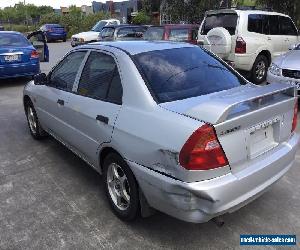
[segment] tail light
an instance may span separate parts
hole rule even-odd
[[[246,43],[243,39],[242,37],[237,37],[236,42],[235,53],[240,54],[245,54],[246,52]]]
[[[31,59],[35,59],[39,58],[39,53],[35,50],[34,49],[31,53]]]
[[[179,161],[182,167],[186,168],[188,170],[207,170],[222,167],[228,165],[228,160],[219,142],[216,134],[214,129],[211,125],[205,124],[196,130],[189,138],[184,145],[180,152],[179,157]]]
[[[294,112],[292,124],[292,128],[291,132],[294,132],[297,126],[297,120],[298,106],[298,101],[297,99],[294,107]]]

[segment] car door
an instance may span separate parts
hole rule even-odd
[[[115,122],[120,111],[122,102],[122,87],[119,70],[117,64],[113,55],[102,52],[91,51],[84,67],[80,78],[78,82],[77,95],[73,95],[65,106],[66,110],[65,118],[72,133],[68,139],[71,145],[78,151],[80,151],[82,157],[96,167],[98,160],[98,151],[102,144],[106,142],[110,142],[114,127]]]
[[[279,16],[279,18],[280,34],[284,37],[284,41],[282,44],[282,50],[283,52],[287,52],[290,46],[297,43],[298,41],[298,32],[293,22],[290,17],[284,16]]]
[[[88,51],[77,51],[71,53],[64,58],[52,71],[48,76],[48,81],[46,85],[41,88],[38,95],[36,99],[37,104],[36,105],[39,119],[43,127],[49,130],[49,131],[63,140],[64,140],[71,135],[68,134],[72,131],[69,131],[65,121],[65,105],[67,105],[70,98],[73,88],[74,83],[87,52]]]
[[[279,20],[279,16],[277,15],[268,15],[269,21],[269,35],[267,35],[267,39],[268,41],[271,45],[273,50],[272,53],[272,58],[275,58],[283,54],[284,53],[283,46],[284,42],[285,44],[285,37],[283,37],[280,33]]]
[[[49,52],[48,45],[47,45],[45,37],[42,31],[41,30],[30,33],[27,37],[27,38],[32,44],[37,51],[38,51],[40,60],[42,62],[49,62]]]

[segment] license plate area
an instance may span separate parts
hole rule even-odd
[[[279,125],[279,119],[275,119],[270,121],[269,121],[256,125],[249,129],[248,144],[248,155],[250,159],[256,158],[260,155],[265,153],[272,149],[278,145],[278,143],[275,138],[274,132]]]
[[[21,60],[20,59],[20,55],[18,54],[14,54],[10,55],[6,55],[4,56],[4,60],[7,62],[12,62]]]

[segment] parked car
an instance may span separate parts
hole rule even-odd
[[[148,28],[144,26],[130,25],[112,25],[108,26],[104,26],[98,37],[98,41],[106,41],[125,40],[138,40],[143,38],[144,33],[147,29]]]
[[[29,41],[24,35],[18,32],[10,31],[0,31],[0,78],[10,78],[27,76],[32,77],[40,72],[40,65],[39,54],[37,50]]]
[[[4,31],[5,30],[4,26],[0,25],[0,31]]]
[[[181,42],[187,42],[192,44],[196,44],[197,42],[197,38],[199,27],[199,25],[193,24],[166,24],[168,25],[158,26],[150,26],[146,32],[145,31],[144,38],[146,40],[167,40]]]
[[[297,99],[294,95],[294,88],[288,85],[276,84],[257,86],[248,82],[224,62],[211,53],[196,46],[185,43],[141,41],[115,41],[89,44],[69,52],[52,70],[48,75],[40,74],[32,81],[25,86],[23,100],[30,131],[34,139],[40,139],[48,133],[60,141],[97,170],[104,175],[105,190],[112,209],[117,216],[125,220],[132,220],[141,212],[145,216],[151,207],[185,221],[198,223],[207,221],[221,214],[233,211],[253,200],[284,175],[292,165],[298,148],[299,136],[295,131],[297,123]]]
[[[46,41],[49,42],[54,41],[61,40],[64,42],[66,42],[67,37],[67,33],[64,27],[58,24],[44,24],[40,29],[44,34],[46,38]]]
[[[283,55],[277,58],[272,62],[268,72],[267,79],[267,83],[287,83],[292,85],[296,87],[298,96],[300,95],[300,42],[299,44],[293,45],[291,46],[290,51]]]
[[[92,31],[83,32],[76,34],[71,37],[71,46],[74,47],[80,45],[86,44],[92,42],[96,42],[101,31],[103,27],[110,25],[120,25],[120,21],[116,19],[109,19],[107,20],[102,20],[96,23],[96,25],[90,30]]]
[[[249,76],[253,83],[260,84],[266,80],[268,67],[275,58],[285,53],[291,44],[295,44],[299,40],[298,31],[295,25],[290,17],[280,13],[257,10],[229,9],[215,10],[206,12],[204,19],[199,30],[198,41],[199,45],[204,46],[226,61],[236,69],[246,72]]]

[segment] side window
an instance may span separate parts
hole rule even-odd
[[[263,20],[261,15],[255,14],[250,14],[248,17],[248,30],[249,32],[253,32],[262,34],[263,32]]]
[[[297,31],[292,21],[289,17],[279,16],[280,30],[280,34],[283,35],[297,36]]]
[[[114,103],[121,104],[122,96],[122,87],[120,78],[117,66],[112,56],[103,53],[95,52],[91,52],[91,53],[83,70],[79,84],[78,91],[80,95],[102,100],[109,101]]]
[[[101,32],[101,38],[103,39],[108,38],[112,38],[114,34],[114,28],[103,28],[103,30]]]
[[[272,35],[278,35],[280,34],[279,29],[279,21],[278,17],[280,16],[274,15],[270,15],[268,16],[269,20],[269,30],[270,30],[269,34]]]
[[[189,30],[187,29],[171,29],[170,32],[169,36],[169,40],[174,41],[184,41],[188,40],[188,36]]]
[[[85,56],[86,52],[87,51],[77,51],[79,52],[74,52],[70,54],[65,58],[63,60],[53,71],[50,76],[50,80],[49,85],[56,88],[67,91],[72,91],[72,88],[77,74],[80,66]]]
[[[134,29],[134,28],[129,27],[127,28],[121,28],[118,32],[117,37],[120,38],[134,38],[136,34],[135,30]]]

